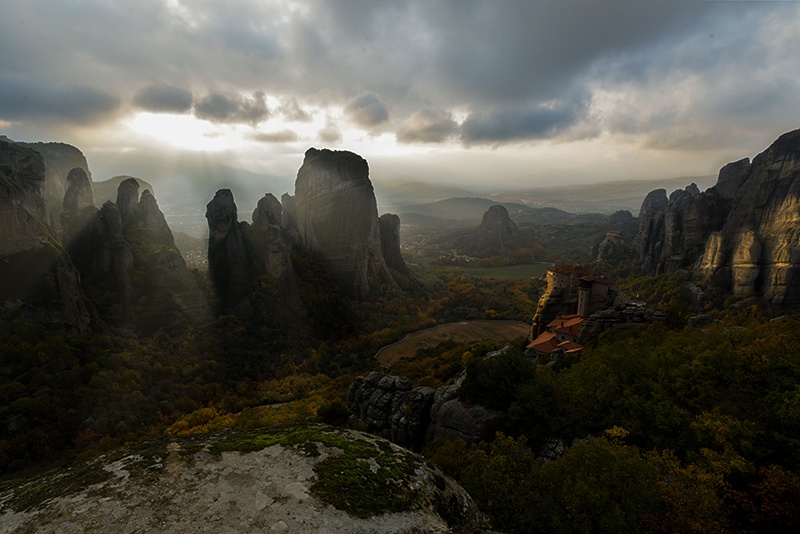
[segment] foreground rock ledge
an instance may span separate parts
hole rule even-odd
[[[300,533],[333,532],[482,532],[486,521],[464,490],[421,457],[369,434],[317,425],[183,437],[144,443],[26,481],[13,481],[0,488],[0,532],[285,532]]]

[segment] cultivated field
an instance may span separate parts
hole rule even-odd
[[[400,359],[413,357],[419,349],[429,348],[451,339],[458,343],[465,343],[488,339],[512,340],[521,336],[529,336],[532,325],[520,321],[484,320],[474,320],[442,324],[435,327],[411,333],[402,340],[382,348],[375,357],[380,365],[384,367],[390,367]]]

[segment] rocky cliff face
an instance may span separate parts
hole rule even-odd
[[[711,281],[738,297],[756,297],[776,306],[800,306],[800,129],[783,135],[750,163],[747,159],[728,164],[720,170],[717,184],[706,192],[686,191],[673,193],[666,207],[663,203],[663,192],[653,192],[645,199],[640,217],[640,231],[637,237],[637,249],[644,272],[674,272],[679,269],[691,267],[706,281]]]
[[[400,239],[400,219],[398,215],[386,213],[380,216],[379,220],[381,243],[381,251],[387,266],[403,274],[408,274],[408,269],[401,254]]]
[[[206,216],[209,227],[209,238],[208,253],[209,275],[214,286],[223,312],[229,312],[251,291],[250,257],[238,221],[237,209],[232,193],[228,188],[217,191],[213,199],[206,206]]]
[[[41,154],[45,164],[45,172],[44,195],[49,214],[49,222],[56,230],[60,230],[62,206],[62,202],[69,186],[68,175],[74,168],[80,168],[89,178],[91,187],[91,176],[85,156],[78,148],[64,143],[47,143],[37,142],[35,143],[19,143],[20,145],[28,147]]]
[[[294,220],[302,246],[321,255],[346,293],[354,298],[366,298],[376,286],[395,286],[381,251],[381,241],[376,202],[366,160],[351,152],[311,148],[306,152],[303,164],[298,171],[293,202],[294,208],[289,217]]]
[[[139,333],[148,335],[163,327],[186,326],[199,326],[211,321],[210,310],[203,294],[176,247],[171,231],[153,195],[146,189],[139,197],[139,183],[134,179],[125,180],[119,186],[116,203],[107,201],[100,210],[95,208],[87,175],[79,168],[70,172],[61,217],[63,224],[63,239],[70,256],[82,273],[85,286],[104,291],[112,290],[117,295],[116,306],[100,312],[108,322],[135,326]]]
[[[297,285],[296,275],[291,258],[291,240],[282,224],[283,218],[282,205],[274,195],[266,194],[259,201],[252,215],[252,226],[242,222],[243,232],[254,263],[254,273],[264,273],[276,289],[275,294],[282,302],[291,309],[299,309],[302,303]]]
[[[19,306],[22,317],[48,324],[61,325],[80,330],[88,330],[90,318],[81,289],[78,271],[61,245],[55,232],[48,222],[50,218],[44,196],[46,181],[44,160],[39,153],[16,143],[0,139],[0,281],[0,304]]]
[[[411,379],[374,372],[364,377],[357,377],[347,393],[347,405],[358,418],[374,429],[389,430],[390,439],[396,444],[419,451],[424,444],[437,438],[462,439],[472,442],[492,439],[500,414],[477,405],[467,406],[455,397],[461,381],[436,389],[425,387],[414,388]]]
[[[241,301],[250,295],[256,285],[265,277],[274,289],[272,295],[276,300],[272,305],[279,308],[298,310],[302,305],[297,285],[297,281],[291,258],[291,241],[288,233],[281,223],[284,219],[281,203],[270,193],[260,199],[252,215],[252,224],[238,221],[237,208],[230,190],[224,189],[217,192],[214,198],[207,206],[206,216],[209,224],[209,272],[220,302],[222,313],[233,311]]]

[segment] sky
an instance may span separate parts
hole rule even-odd
[[[86,155],[96,181],[127,172],[125,161],[201,157],[253,172],[293,178],[308,147],[352,150],[369,160],[373,181],[401,179],[498,189],[521,188],[625,179],[648,179],[715,174],[724,163],[757,154],[782,133],[800,126],[800,2],[682,1],[397,0],[382,2],[371,0],[137,0],[0,0],[0,134],[22,141],[62,141],[79,147]],[[170,176],[142,176],[156,183]]]

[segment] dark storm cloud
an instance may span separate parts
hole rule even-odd
[[[135,105],[145,110],[155,112],[167,112],[184,113],[189,111],[192,107],[193,97],[190,91],[176,87],[164,85],[155,85],[142,88],[136,94],[133,101]]]
[[[83,124],[98,122],[109,117],[119,108],[119,100],[106,92],[90,87],[79,85],[70,85],[50,86],[24,76],[0,72],[0,119],[12,121],[27,121],[52,120]]]
[[[266,103],[265,94],[261,92],[255,92],[251,98],[215,92],[203,97],[195,103],[194,112],[197,117],[206,120],[217,123],[243,123],[253,125],[263,122],[269,117],[269,110]]]
[[[461,140],[466,144],[496,144],[500,142],[539,139],[548,138],[569,127],[583,118],[586,107],[581,101],[525,107],[502,108],[488,111],[474,112],[467,117],[461,126]]]
[[[451,113],[443,110],[423,109],[412,114],[403,124],[397,132],[397,140],[402,143],[424,142],[425,143],[439,143],[446,140],[456,133],[458,126]]]
[[[380,96],[373,92],[366,91],[352,99],[346,104],[345,111],[351,120],[360,126],[366,128],[371,128],[388,121],[389,116],[386,104],[381,100]]]
[[[117,2],[57,0],[29,0],[0,7],[0,118],[88,123],[112,115],[123,101],[151,111],[186,111],[189,103],[198,117],[218,123],[258,124],[270,117],[265,95],[285,103],[273,112],[290,121],[307,121],[310,109],[323,114],[342,107],[353,123],[366,130],[397,128],[398,142],[439,142],[454,139],[448,118],[427,116],[420,109],[450,110],[468,116],[459,133],[467,145],[533,140],[577,130],[658,138],[658,131],[673,132],[688,128],[708,137],[714,128],[734,136],[737,124],[787,124],[800,119],[800,82],[790,74],[781,86],[780,112],[769,84],[782,74],[800,72],[797,4],[790,2],[646,2],[639,0],[494,2],[489,0],[309,1],[218,0]],[[344,124],[327,126],[320,135],[338,141]],[[579,106],[562,101],[571,94],[584,95]],[[178,88],[190,88],[199,100]]]

